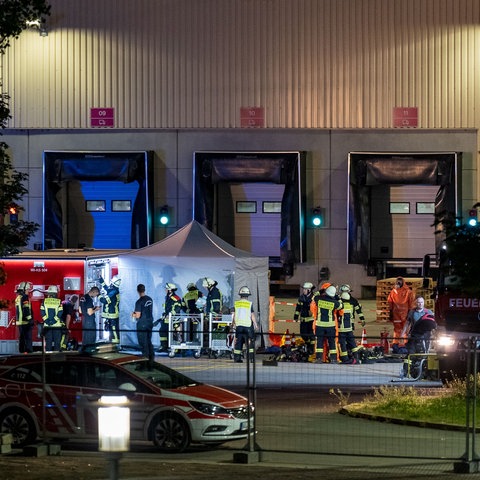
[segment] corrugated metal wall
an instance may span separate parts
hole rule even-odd
[[[90,107],[115,107],[115,128],[209,128],[240,127],[240,107],[253,106],[265,108],[264,127],[285,128],[392,128],[392,107],[418,107],[419,128],[449,128],[480,127],[480,2],[476,0],[63,0],[50,0],[53,15],[48,19],[49,36],[41,37],[35,31],[26,31],[14,42],[2,61],[3,90],[11,96],[12,117],[10,128],[88,128]]]

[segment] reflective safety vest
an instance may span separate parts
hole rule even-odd
[[[49,297],[44,299],[43,303],[40,307],[40,311],[42,316],[43,322],[45,326],[55,328],[64,326],[62,319],[63,308],[61,300],[57,298]]]
[[[241,299],[234,302],[235,314],[234,320],[236,326],[240,326],[249,327],[252,325],[251,312],[252,314],[252,302],[246,299]]]
[[[316,314],[316,326],[323,327],[336,327],[336,314],[343,315],[343,306],[341,301],[335,298],[330,297],[326,295],[321,295],[316,298],[316,303],[312,305],[312,308]]]
[[[338,332],[344,332],[353,331],[354,327],[354,322],[355,314],[357,313],[360,320],[364,321],[365,318],[362,312],[362,308],[358,300],[354,297],[350,297],[350,300],[343,300],[343,309],[344,313],[339,319],[339,325]]]
[[[101,315],[103,318],[110,319],[115,319],[119,318],[119,313],[120,293],[118,288],[114,287],[108,287],[106,290],[106,295],[100,297],[100,302],[102,303],[103,307]]]
[[[312,302],[313,294],[307,295],[301,295],[298,300],[297,303],[294,315],[294,320],[298,320],[299,316],[302,321],[313,321],[314,319],[311,311],[310,306]]]
[[[30,324],[32,320],[31,304],[28,294],[18,294],[15,299],[16,321],[16,325],[23,326],[21,325],[26,325]]]
[[[221,313],[223,305],[223,298],[221,293],[217,287],[212,287],[209,291],[207,297],[206,309],[206,313]]]

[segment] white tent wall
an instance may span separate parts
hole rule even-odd
[[[137,345],[136,325],[131,316],[135,303],[138,298],[136,288],[139,283],[145,284],[147,294],[153,299],[154,305],[153,312],[155,320],[162,317],[166,291],[164,286],[168,282],[174,283],[178,286],[177,294],[181,297],[185,294],[187,284],[193,282],[206,296],[207,292],[202,285],[203,278],[209,277],[217,281],[226,307],[232,307],[240,287],[246,285],[250,288],[255,312],[260,319],[263,333],[268,333],[269,290],[268,275],[268,257],[254,257],[249,253],[235,248],[225,242],[197,222],[193,221],[162,241],[141,249],[119,255],[118,262],[119,275],[122,279],[120,312],[121,344],[126,345]],[[155,328],[152,340],[155,346],[159,345],[158,328]]]

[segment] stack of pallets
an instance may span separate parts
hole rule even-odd
[[[397,277],[378,280],[377,282],[376,299],[376,322],[389,322],[389,308],[387,300],[390,292],[393,288]],[[425,307],[433,311],[434,309],[434,302],[432,297],[435,285],[431,278],[425,279],[428,281],[425,289],[424,286],[424,278],[404,278],[406,285],[410,287],[416,296],[422,296],[425,300]]]

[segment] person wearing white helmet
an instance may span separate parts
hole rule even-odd
[[[187,328],[188,330],[187,334],[188,338],[188,341],[192,342],[194,340],[195,332],[200,322],[200,317],[201,311],[198,307],[199,303],[198,300],[203,297],[203,293],[199,291],[195,283],[192,282],[187,285],[187,291],[182,299],[182,310],[188,315],[193,315],[188,320]]]
[[[16,290],[15,306],[16,316],[16,324],[19,329],[19,353],[29,353],[33,352],[32,339],[32,332],[34,323],[32,313],[31,301],[30,299],[31,283],[29,282],[22,281],[18,286]]]
[[[300,334],[306,345],[309,357],[315,353],[315,343],[314,318],[310,308],[314,294],[314,285],[310,282],[305,282],[302,288],[302,292],[297,301],[294,316],[295,321],[300,321]]]
[[[342,292],[340,296],[343,304],[343,315],[340,316],[338,320],[338,341],[340,349],[340,359],[342,363],[353,364],[358,362],[359,358],[359,352],[362,348],[362,346],[357,344],[354,334],[354,324],[355,314],[357,314],[363,327],[365,324],[365,318],[363,314],[361,306],[358,300],[351,295],[351,289],[342,289],[345,285],[339,288]]]
[[[170,314],[173,315],[177,315],[181,312],[182,306],[182,299],[176,294],[177,288],[176,284],[168,282],[165,285],[166,294],[164,304],[164,311],[161,318],[154,323],[154,325],[160,324],[159,335],[160,333],[160,352],[163,353],[168,351],[168,341],[169,319]]]
[[[63,315],[63,306],[61,301],[58,297],[58,288],[56,285],[52,285],[47,288],[46,297],[41,304],[40,308],[43,324],[43,334],[45,338],[45,347],[47,351],[60,351],[61,347],[63,331],[65,326],[62,319]]]
[[[199,298],[203,297],[203,292],[199,291],[195,283],[192,282],[187,285],[187,291],[182,299],[182,309],[185,313],[190,314],[199,314],[200,311],[197,305],[197,302]]]
[[[100,285],[102,288],[102,293],[99,299],[102,306],[101,316],[103,321],[104,330],[108,332],[109,341],[116,344],[120,342],[119,320],[120,304],[120,292],[119,288],[121,284],[121,279],[116,275],[112,277],[109,285],[108,286],[102,277],[99,278]]]
[[[315,319],[315,332],[317,341],[316,352],[316,363],[333,363],[337,363],[336,334],[337,322],[337,317],[343,314],[342,310],[343,306],[341,301],[338,297],[336,289],[332,284],[325,289],[325,292],[315,297],[315,301],[311,304],[312,313]],[[325,347],[324,342],[328,343],[328,362],[326,356],[324,360],[324,351]]]
[[[209,315],[210,313],[219,315],[222,313],[223,303],[223,297],[220,291],[217,286],[218,282],[210,278],[206,277],[202,283],[203,287],[207,289],[206,308],[206,314]]]
[[[245,345],[248,349],[248,357],[253,361],[255,332],[258,328],[255,316],[252,302],[248,298],[251,294],[250,289],[246,286],[242,286],[239,290],[240,299],[234,302],[234,308],[232,326],[235,330],[234,359],[234,363],[243,363],[242,356],[243,348]]]

